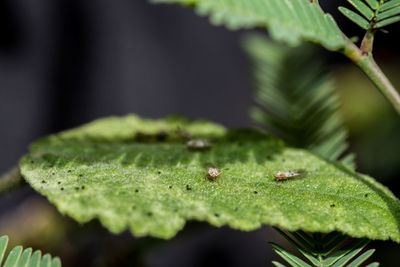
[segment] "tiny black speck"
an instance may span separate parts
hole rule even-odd
[[[79,174],[79,177],[83,177],[83,174]]]
[[[64,189],[65,188],[61,187],[60,190],[63,191]]]
[[[258,192],[256,191],[254,191],[254,194],[258,194]]]
[[[35,162],[32,160],[29,162],[33,164]]]
[[[59,182],[58,180],[57,184],[61,184],[60,180]]]
[[[221,216],[217,213],[213,214],[216,216],[214,217],[218,217]]]
[[[331,204],[330,207],[333,207],[331,208],[335,207],[335,204]]]
[[[71,170],[66,171],[69,173],[71,173]]]
[[[42,183],[46,183],[46,181],[44,180],[42,180]]]
[[[170,186],[167,187],[171,189],[172,187],[172,186],[171,184]]]
[[[188,191],[193,189],[188,185],[186,185],[186,190],[188,190]]]
[[[158,171],[158,174],[161,174],[161,171]]]
[[[368,192],[366,195],[365,193],[365,197],[368,197],[369,196]]]
[[[75,190],[79,190],[79,187],[75,187]]]
[[[53,175],[55,175],[54,171],[52,174]]]
[[[139,191],[140,190],[136,189],[135,192],[138,193]]]
[[[82,186],[81,189],[84,190],[85,188],[85,186]]]
[[[148,212],[147,214],[149,217],[153,216],[153,213],[152,212]]]

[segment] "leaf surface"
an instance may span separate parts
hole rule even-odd
[[[115,117],[98,120],[84,126],[40,140],[31,146],[31,153],[21,160],[21,173],[34,189],[46,196],[62,212],[82,223],[98,218],[102,224],[114,233],[118,233],[128,228],[137,236],[149,235],[162,238],[172,238],[190,220],[206,221],[215,226],[227,225],[240,230],[253,230],[264,224],[276,225],[291,231],[301,229],[313,232],[329,232],[336,230],[355,237],[367,237],[373,239],[392,239],[400,242],[399,222],[400,218],[400,207],[398,199],[387,189],[370,178],[353,172],[342,165],[333,165],[304,150],[288,148],[280,141],[258,132],[250,130],[233,130],[227,132],[220,126],[202,121],[189,122],[175,119],[159,120],[145,120],[133,115],[119,118]],[[179,128],[196,137],[208,138],[213,144],[208,150],[196,151],[190,150],[175,132]],[[306,172],[303,176],[277,182],[274,177],[278,171],[293,171],[302,169]],[[206,171],[211,165],[223,173],[213,181],[206,179]],[[164,134],[163,140],[156,139],[161,130]]]
[[[190,6],[194,6],[198,14],[210,16],[211,22],[216,25],[224,25],[231,29],[249,28],[258,27],[268,28],[271,34],[274,39],[284,41],[293,45],[297,45],[303,40],[319,43],[329,50],[338,50],[346,45],[347,42],[331,15],[325,14],[316,2],[312,3],[308,0],[203,0],[150,0],[154,3],[176,3]]]

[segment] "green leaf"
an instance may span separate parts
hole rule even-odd
[[[293,266],[298,267],[310,267],[312,266],[308,264],[302,260],[291,253],[287,251],[278,245],[274,243],[270,243],[273,248],[274,248],[275,252],[279,255],[290,264]]]
[[[39,267],[41,262],[41,255],[42,257],[41,251],[38,250],[34,252],[28,266],[31,267]]]
[[[349,19],[355,23],[362,28],[366,30],[370,29],[369,28],[369,22],[362,17],[356,13],[344,7],[339,7],[339,11]]]
[[[2,262],[8,243],[8,238],[7,236],[4,236],[0,237],[0,267]]]
[[[350,4],[354,6],[363,16],[369,20],[370,20],[374,17],[374,13],[365,3],[360,0],[347,0]]]
[[[274,261],[271,262],[277,267],[286,267],[286,266],[278,262]]]
[[[12,267],[17,266],[17,263],[22,253],[23,248],[21,246],[17,246],[10,251],[9,255],[6,260],[4,264],[4,267]]]
[[[383,20],[377,23],[376,26],[377,28],[381,28],[386,26],[400,21],[400,15],[398,16],[392,17],[385,20]]]
[[[295,48],[287,47],[269,40],[260,34],[253,34],[244,39],[244,48],[249,56],[252,67],[253,85],[255,92],[253,97],[256,104],[251,113],[253,120],[260,126],[285,141],[289,145],[301,148],[305,148],[326,159],[332,161],[338,160],[348,148],[347,139],[348,134],[343,124],[339,111],[339,100],[335,91],[333,79],[325,69],[324,64],[319,60],[315,60],[315,51],[311,45],[305,45]],[[345,161],[348,165],[355,165],[348,156]]]
[[[394,8],[398,6],[400,6],[400,0],[390,0],[392,1],[387,1],[381,6],[380,11],[384,11]]]
[[[366,0],[366,1],[370,7],[374,10],[375,10],[379,7],[379,3],[378,0]]]
[[[22,246],[17,246],[12,249],[9,253],[5,261],[4,265],[2,265],[2,260],[6,250],[8,242],[8,237],[3,235],[0,239],[0,266],[7,267],[27,267],[25,266],[34,267],[49,267],[52,260],[51,254],[46,254],[41,261],[41,254],[40,250],[35,251],[32,256],[32,249],[30,248],[23,250]],[[55,258],[52,263],[51,267],[61,267],[61,262],[59,258]]]
[[[369,240],[356,240],[334,252],[329,256],[325,259],[325,265],[326,263],[328,267],[335,263],[339,261],[338,265],[343,264],[349,261],[350,260],[362,250],[369,242]]]
[[[354,242],[352,243],[354,243],[358,242],[358,246],[351,247],[351,243],[350,245],[351,249],[349,249],[349,252],[339,259],[336,263],[331,266],[334,267],[341,267],[346,266],[346,264],[354,258],[357,254],[361,252],[364,247],[368,244],[369,240],[367,241],[359,240]],[[341,250],[345,251],[348,249],[343,249]]]
[[[359,256],[348,265],[347,267],[357,267],[359,266],[369,258],[375,251],[374,249],[370,249]]]
[[[202,15],[209,15],[212,23],[218,25],[225,25],[231,29],[262,27],[268,28],[271,34],[274,39],[284,41],[293,45],[298,45],[302,40],[311,41],[322,45],[329,50],[338,50],[344,47],[347,43],[332,16],[324,13],[317,3],[312,3],[308,0],[223,0],[217,1],[213,0],[151,0],[155,3],[176,3],[195,7],[198,13]]]
[[[386,11],[378,14],[377,16],[377,20],[380,21],[397,15],[400,14],[400,6],[393,8]]]
[[[115,117],[102,119],[72,130],[48,137],[32,145],[30,154],[22,158],[20,165],[22,174],[35,190],[46,196],[61,212],[70,216],[79,222],[87,222],[97,217],[103,225],[116,234],[128,228],[137,236],[149,235],[162,238],[171,238],[182,228],[187,220],[206,221],[216,226],[228,225],[240,230],[253,230],[264,224],[276,225],[291,231],[302,229],[313,232],[329,232],[337,230],[355,237],[367,237],[373,239],[392,239],[400,242],[400,202],[388,189],[366,176],[355,173],[341,165],[333,165],[304,150],[285,147],[282,142],[259,132],[247,130],[236,130],[227,132],[220,126],[204,122],[188,122],[172,120],[145,120],[133,115],[119,118]],[[199,151],[187,148],[184,141],[175,135],[177,127],[192,134],[196,138],[206,138],[212,142],[211,149]],[[274,177],[278,171],[300,170],[306,170],[305,176],[277,182]],[[207,180],[205,173],[209,166],[214,166],[223,173],[214,181]],[[164,140],[153,139],[164,131]],[[147,141],[137,141],[139,131],[141,139],[147,135]]]

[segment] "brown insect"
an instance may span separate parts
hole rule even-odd
[[[211,143],[207,140],[203,139],[199,139],[197,140],[188,140],[186,144],[187,148],[194,150],[203,150],[207,149],[211,147]]]
[[[207,171],[206,178],[213,181],[217,179],[216,178],[223,172],[219,172],[216,168],[210,167]]]
[[[275,175],[275,179],[278,181],[288,180],[286,179],[288,179],[297,177],[303,174],[303,172],[297,171],[280,171]]]

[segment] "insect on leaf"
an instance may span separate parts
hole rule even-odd
[[[313,232],[330,232],[336,230],[357,237],[400,240],[400,202],[388,189],[368,177],[354,172],[340,164],[332,164],[305,150],[286,147],[283,142],[262,132],[253,130],[227,130],[219,125],[204,121],[190,121],[179,119],[150,120],[130,115],[123,117],[114,117],[98,120],[78,128],[47,137],[34,143],[31,147],[31,153],[23,157],[20,163],[22,175],[34,189],[45,196],[63,213],[82,223],[96,218],[112,232],[117,233],[130,229],[135,236],[152,236],[162,238],[172,238],[190,220],[205,221],[216,226],[228,225],[233,228],[247,231],[256,229],[265,224],[275,225],[291,231],[302,229]],[[208,150],[191,150],[186,145],[186,140],[175,133],[178,127],[197,139],[210,140],[212,145]],[[274,176],[278,171],[306,169],[306,177],[278,182]],[[134,139],[138,131],[151,136],[165,130],[169,135],[164,139],[145,142]],[[206,173],[208,166],[213,166],[224,173],[214,181],[207,180]]]

